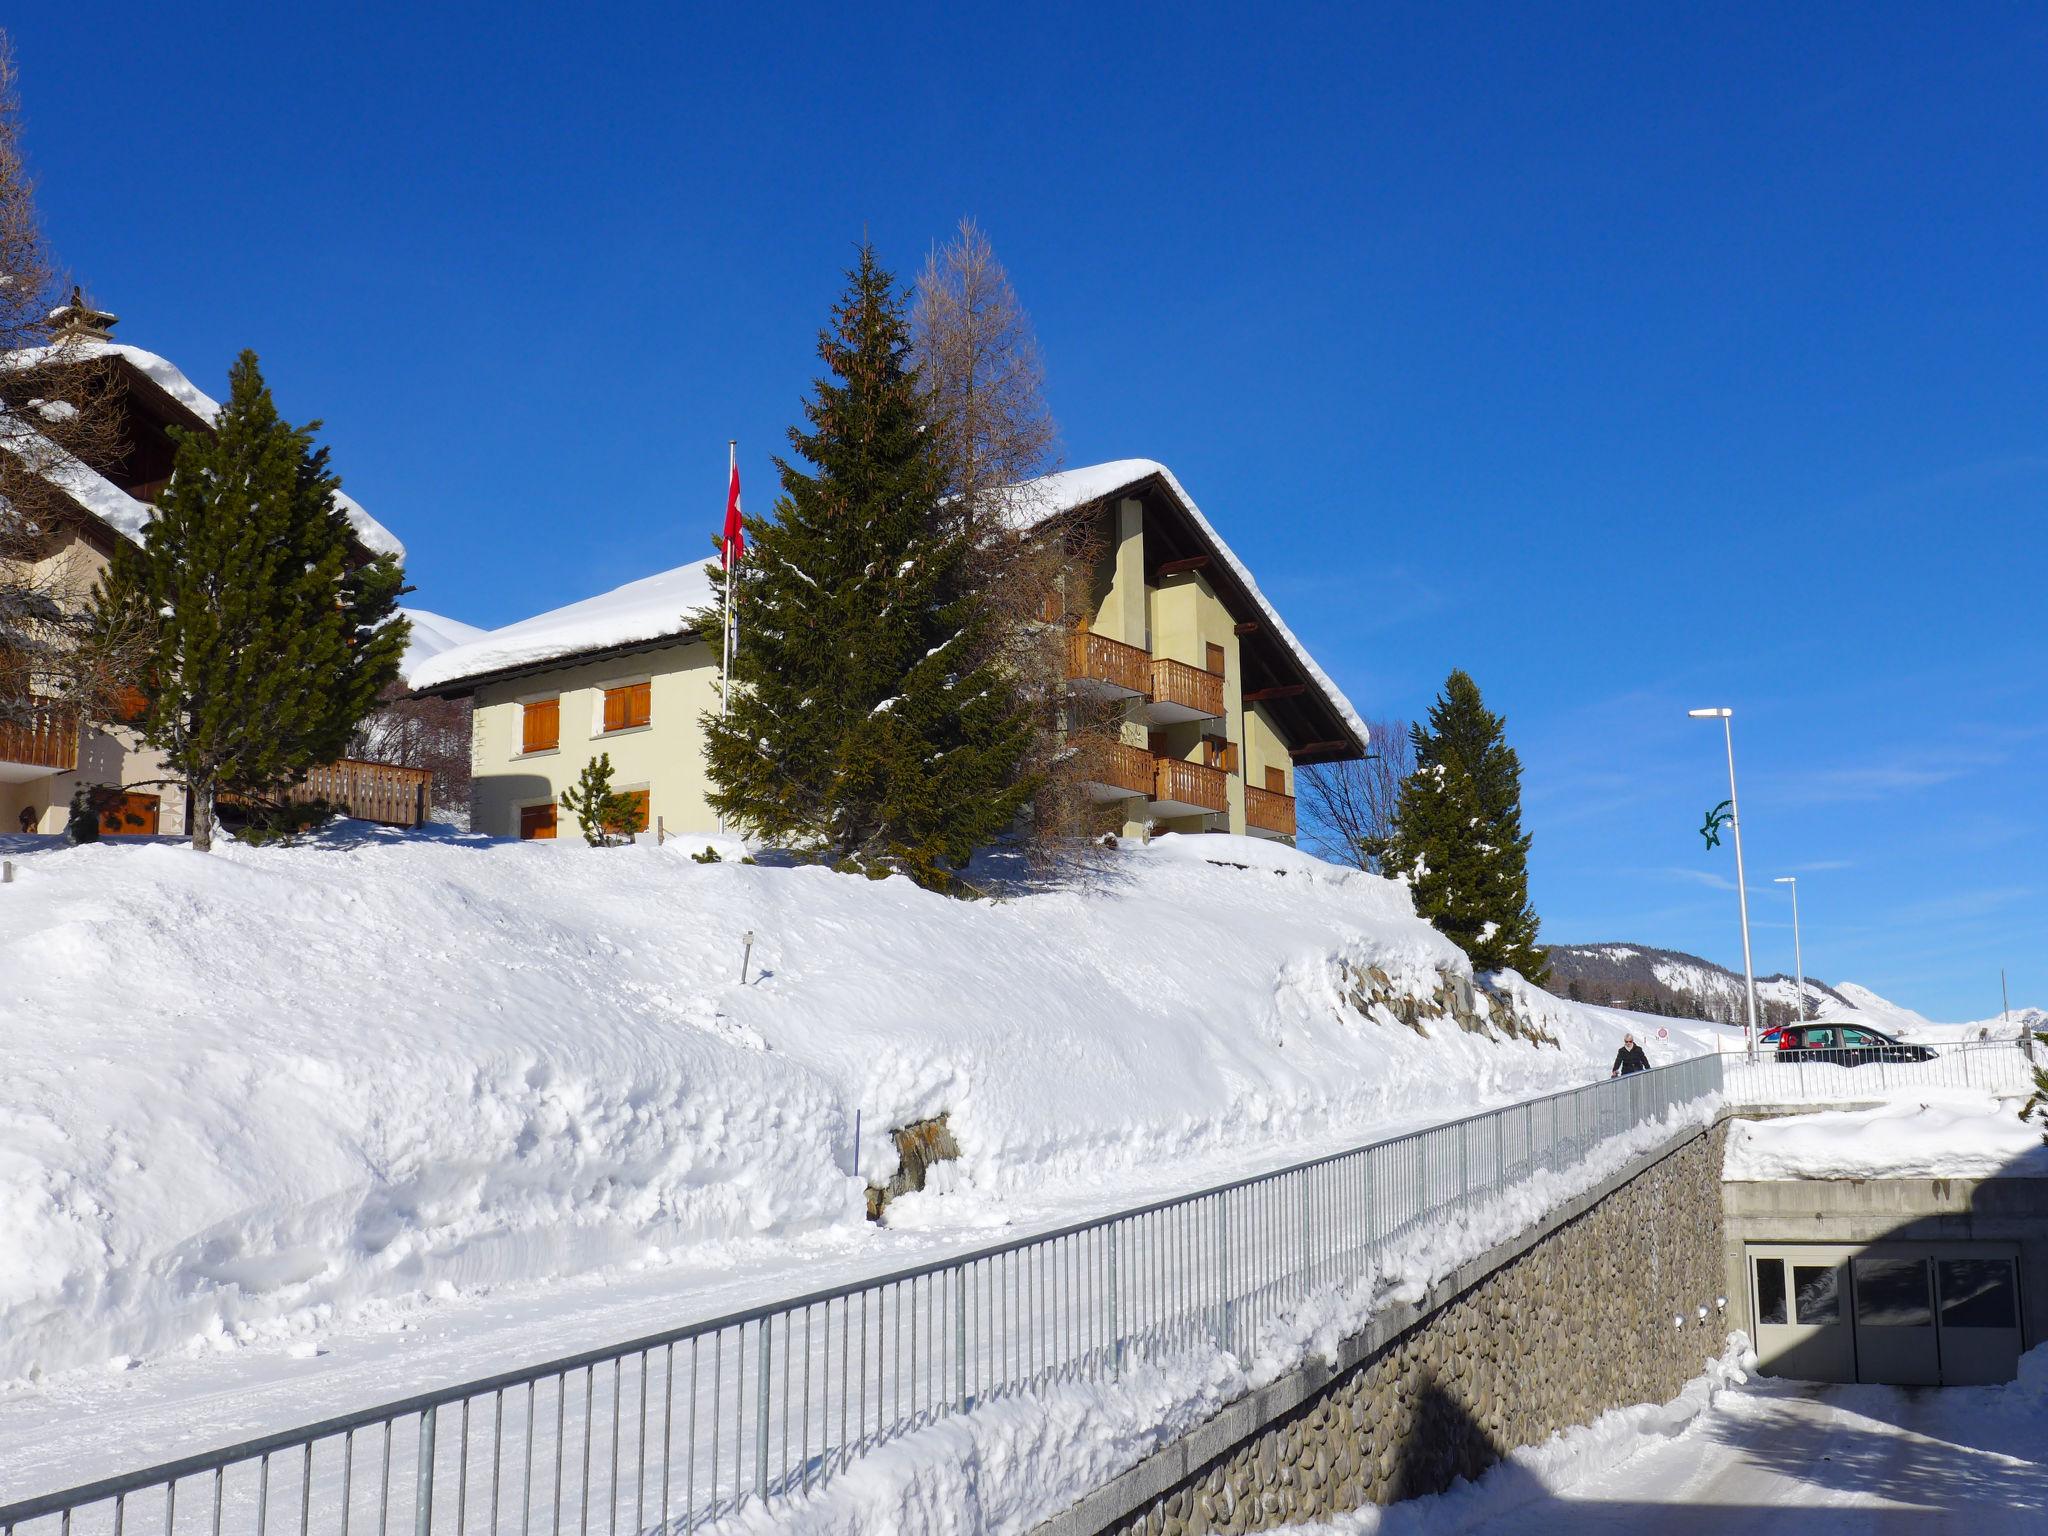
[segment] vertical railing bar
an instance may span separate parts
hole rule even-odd
[[[467,1397],[463,1400],[459,1434],[459,1454],[457,1516],[456,1536],[464,1536],[466,1528],[466,1490],[469,1455],[470,1401]]]
[[[649,1356],[643,1349],[638,1356],[638,1419],[635,1466],[636,1473],[635,1536],[641,1536],[646,1531],[645,1512],[646,1479],[645,1472],[647,1416],[647,1380]]]
[[[716,1511],[718,1497],[719,1461],[719,1443],[722,1421],[720,1406],[722,1395],[722,1342],[724,1329],[720,1328],[714,1335],[714,1358],[712,1407],[711,1416],[712,1432],[709,1469],[711,1476],[707,1497],[707,1513]],[[691,1473],[694,1478],[694,1459]]]
[[[490,1502],[490,1536],[499,1536],[499,1525],[504,1406],[504,1388],[500,1387],[494,1395],[493,1445]]]
[[[524,1429],[524,1448],[522,1460],[522,1485],[521,1536],[530,1536],[534,1432],[536,1412],[537,1380],[528,1380],[527,1385],[527,1396]]]

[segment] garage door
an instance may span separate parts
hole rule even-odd
[[[1967,1385],[2013,1380],[2021,1347],[2017,1250],[2001,1244],[1897,1244],[1840,1247],[1809,1245],[1752,1245],[1748,1252],[1752,1319],[1761,1368],[1769,1374],[1815,1381],[1855,1381],[1900,1385]]]

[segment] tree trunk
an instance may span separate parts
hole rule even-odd
[[[215,819],[214,784],[209,780],[191,782],[192,809],[191,822],[191,845],[194,851],[210,853]]]

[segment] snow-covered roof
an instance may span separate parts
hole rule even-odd
[[[409,623],[408,647],[402,664],[402,672],[409,674],[413,668],[446,651],[481,638],[487,633],[485,629],[418,608],[404,607],[399,612]]]
[[[1348,699],[1320,667],[1258,588],[1247,567],[1235,554],[1168,467],[1150,459],[1126,459],[1057,472],[1026,483],[1009,509],[1011,520],[1020,530],[1106,498],[1155,476],[1172,492],[1218,560],[1230,570],[1257,608],[1264,623],[1300,665],[1362,747],[1369,745],[1370,731]]]
[[[466,643],[455,645],[408,669],[408,683],[416,690],[427,690],[496,673],[618,647],[685,635],[693,631],[692,615],[713,603],[713,588],[701,560],[631,582],[610,591],[482,634]]]
[[[211,426],[217,420],[221,405],[193,384],[175,365],[158,355],[125,343],[84,339],[65,343],[65,356],[76,358],[120,358],[180,406]],[[138,543],[154,510],[66,454],[57,460],[61,474],[54,477],[61,488],[116,533]],[[363,547],[373,555],[405,556],[405,545],[344,491],[334,497]],[[10,362],[24,367],[51,355],[55,348],[32,348],[10,354]]]

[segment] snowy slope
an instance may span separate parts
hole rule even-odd
[[[1488,1039],[1440,1022],[1429,1037],[1348,1004],[1344,977],[1372,964],[1419,993],[1466,961],[1413,914],[1402,887],[1265,843],[1209,836],[1122,850],[1092,883],[970,904],[818,870],[695,864],[678,844],[618,850],[355,832],[308,847],[196,855],[178,845],[6,843],[20,876],[0,890],[0,1037],[10,1042],[0,1110],[0,1380],[287,1328],[382,1300],[590,1271],[686,1243],[696,1257],[862,1226],[863,1184],[894,1165],[886,1128],[945,1110],[965,1153],[952,1183],[985,1216],[1050,1184],[1084,1191],[1255,1148],[1282,1162],[1300,1139],[1455,1113],[1604,1075],[1623,1021],[1524,991],[1561,1047]],[[738,983],[742,932],[756,934],[750,984]]]
[[[1849,1006],[1834,1005],[1816,1016],[1860,1021],[1897,1038],[1930,1043],[2018,1038],[2023,1032],[2048,1029],[2048,1011],[2030,1007],[2012,1009],[2008,1015],[1955,1023],[1934,1022],[1915,1011],[1892,1002],[1856,983],[1845,983],[1836,990]]]
[[[468,644],[483,637],[487,630],[423,609],[403,607],[400,611],[409,623],[408,647],[401,668],[406,673],[429,659],[455,647]]]

